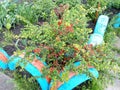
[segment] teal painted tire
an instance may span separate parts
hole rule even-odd
[[[7,51],[4,51],[1,47],[0,50],[0,68],[5,69],[9,68],[8,67],[8,63],[9,55],[5,52]]]
[[[11,60],[8,65],[8,66],[10,70],[14,70],[17,68],[15,67],[19,67],[18,66],[23,68],[30,74],[34,77],[39,77],[37,78],[36,79],[37,83],[38,81],[39,87],[43,90],[48,90],[48,85],[49,85],[47,80],[45,80],[47,79],[42,77],[41,78],[42,74],[34,65],[29,62],[27,62],[25,61],[26,64],[25,65],[21,62],[19,61],[23,60],[19,57],[14,56],[10,58]],[[42,64],[47,65],[45,63]],[[18,64],[19,62],[19,66]]]
[[[85,74],[78,74],[80,75],[75,75],[69,79],[69,80],[58,87],[57,90],[72,90],[73,89],[84,82],[90,79],[90,77]],[[97,70],[94,68],[89,68],[88,72],[89,71],[95,78],[98,78],[99,74]],[[73,64],[76,66],[76,67],[80,65],[80,62],[77,62]],[[53,81],[50,83],[49,90],[52,88],[52,85],[54,81]],[[62,73],[61,72],[61,74],[62,74]]]

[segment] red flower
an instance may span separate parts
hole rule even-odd
[[[51,58],[51,54],[47,54],[49,55],[46,57]]]
[[[76,57],[76,55],[78,54],[74,53],[74,57]]]
[[[62,20],[59,20],[58,22],[58,26],[60,26],[62,24]]]
[[[73,25],[74,24],[70,24],[70,26],[66,26],[65,30],[68,32],[74,32]]]
[[[32,51],[35,53],[40,53],[41,51],[41,49],[39,48],[37,48]]]
[[[66,60],[64,61],[72,59],[69,57],[67,57],[63,59]]]
[[[74,47],[75,51],[78,52],[80,50],[78,48]]]
[[[53,66],[52,68],[51,66],[49,70],[51,71],[49,72],[51,72],[55,71],[54,70]]]
[[[57,32],[60,34],[58,35],[63,35],[63,32],[61,31]]]
[[[64,50],[61,50],[58,54],[59,56],[63,54],[64,52]]]

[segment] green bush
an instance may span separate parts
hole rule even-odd
[[[1,30],[3,26],[7,28],[8,29],[10,29],[13,23],[14,25],[15,21],[15,17],[14,15],[15,13],[15,9],[17,6],[15,2],[3,1],[5,2],[1,2],[0,5],[0,28]]]
[[[25,18],[32,23],[37,23],[39,15],[36,14],[34,9],[32,8],[32,4],[31,4],[27,2],[19,3],[12,1],[6,1],[8,0],[5,1],[0,3],[0,26],[1,30],[3,26],[4,27],[8,29],[9,30],[12,26],[16,26],[12,24],[16,24],[19,23],[19,19],[15,17],[17,16],[15,15],[19,15]]]
[[[56,5],[52,0],[34,0],[33,2],[33,6],[32,7],[34,11],[35,9],[36,14],[40,16],[39,17],[45,20],[49,18],[49,15],[52,9],[54,9]]]
[[[41,51],[38,55],[42,58],[42,60],[48,63],[48,66],[49,68],[54,66],[56,70],[55,70],[54,75],[55,73],[54,77],[49,71],[50,70],[46,68],[44,68],[48,70],[47,75],[51,74],[50,75],[50,77],[54,80],[56,79],[55,75],[58,76],[59,76],[57,72],[55,71],[58,70],[62,70],[63,67],[67,65],[68,66],[70,65],[77,60],[83,60],[84,63],[85,58],[82,58],[81,53],[86,53],[83,51],[85,51],[84,47],[86,44],[88,40],[89,34],[92,30],[88,28],[86,28],[87,26],[87,20],[88,20],[86,16],[87,12],[82,6],[78,5],[74,6],[76,7],[73,7],[69,10],[65,11],[64,15],[63,13],[63,19],[59,21],[53,10],[52,11],[50,15],[50,21],[48,24],[47,22],[45,23],[40,27],[36,25],[31,25],[33,24],[28,25],[24,28],[19,36],[19,38],[23,39],[27,39],[27,46],[25,50],[27,54],[27,52],[32,51],[32,49],[39,48],[41,49]],[[63,63],[65,59],[66,58],[65,53],[72,54],[72,58],[71,56],[67,56],[69,60],[64,63],[66,64],[61,64],[59,63]],[[58,62],[59,64],[58,66],[54,65],[53,66],[53,62]],[[51,48],[55,51],[54,52],[50,50],[45,48],[46,47]],[[53,53],[56,53],[54,54],[59,56],[56,57],[57,56],[52,56]],[[60,78],[60,80],[65,80],[62,78]],[[62,53],[60,56],[60,52]],[[46,71],[45,69],[43,72],[43,74],[45,70]],[[83,67],[82,69],[84,70]],[[77,48],[79,47],[79,49]],[[57,54],[59,53],[59,55]],[[75,57],[74,55],[75,53]],[[42,45],[44,46],[41,46]],[[77,50],[78,49],[78,52]],[[86,63],[87,65],[87,62]],[[86,66],[85,67],[86,69]],[[80,69],[79,70],[80,72]]]
[[[13,74],[14,75],[14,79],[16,84],[16,88],[14,89],[19,90],[41,90],[41,87],[40,89],[39,85],[35,79],[35,77],[32,77],[31,74],[30,74],[23,69],[19,67],[19,68],[16,69]]]
[[[117,9],[120,9],[120,2],[117,0],[110,0],[109,2],[111,3],[108,3],[108,7],[113,7]]]
[[[35,13],[37,12],[32,8],[33,6],[33,4],[32,3],[24,2],[20,4],[19,3],[16,9],[17,16],[18,15],[19,15],[23,17],[32,23],[37,23],[38,21],[38,19],[39,15]],[[18,20],[19,22],[19,19]]]
[[[87,26],[88,19],[86,16],[88,12],[86,9],[84,9],[82,5],[78,5],[78,3],[76,6],[71,8],[70,10],[66,10],[63,15],[63,18],[59,20],[58,19],[54,11],[51,11],[50,18],[50,23],[46,22],[40,27],[36,25],[32,25],[32,24],[26,26],[22,31],[19,37],[19,38],[23,39],[27,39],[27,45],[28,45],[25,50],[26,52],[27,53],[28,53],[34,49],[37,48],[41,49],[39,50],[41,51],[35,55],[42,57],[41,58],[43,59],[40,60],[47,62],[48,66],[43,69],[43,75],[45,76],[49,76],[52,80],[56,81],[57,80],[62,81],[64,82],[68,80],[68,74],[71,70],[72,71],[79,73],[86,72],[87,68],[88,70],[88,65],[92,65],[93,66],[99,71],[100,75],[98,79],[95,82],[91,83],[90,88],[89,86],[87,87],[93,90],[102,90],[106,84],[106,83],[109,79],[110,82],[112,76],[110,70],[114,70],[113,66],[117,65],[115,60],[116,60],[114,56],[114,52],[112,52],[111,46],[112,45],[108,43],[112,41],[112,40],[110,36],[111,33],[108,34],[108,37],[105,38],[105,43],[101,45],[94,47],[90,46],[86,46],[87,42],[89,38],[89,34],[92,30],[88,28],[86,28]],[[65,71],[62,77],[60,77],[58,71],[61,71],[63,67],[67,67],[66,66],[71,68],[65,69]],[[81,62],[79,69],[73,66],[73,64],[76,60]],[[49,68],[51,68],[54,67],[54,71],[51,73],[49,70]],[[25,57],[29,62],[28,57]],[[93,85],[97,85],[97,87],[96,87]],[[106,40],[110,40],[109,42]],[[66,55],[67,53],[67,57],[66,59]],[[98,87],[102,87],[100,88],[96,88]],[[63,63],[64,61],[64,65]]]
[[[76,4],[81,4],[81,1],[83,0],[55,0],[55,1],[57,5],[64,4],[69,4],[71,8],[72,7],[76,6]]]

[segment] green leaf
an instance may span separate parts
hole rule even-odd
[[[11,28],[11,24],[9,23],[7,23],[5,27],[9,30]]]

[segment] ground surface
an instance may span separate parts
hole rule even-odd
[[[8,76],[0,72],[0,90],[14,90],[14,84],[11,78]]]
[[[108,87],[104,90],[120,90],[120,80],[119,79],[115,79],[113,85],[108,85]]]
[[[116,78],[113,83],[113,85],[108,84],[108,87],[104,90],[120,90],[120,79]],[[116,48],[120,49],[120,38],[118,36],[116,39],[116,43],[114,44]],[[120,57],[120,54],[115,55],[118,57]]]

